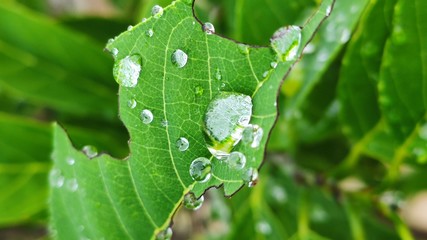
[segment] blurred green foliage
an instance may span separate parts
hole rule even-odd
[[[304,56],[286,79],[279,95],[279,117],[270,139],[258,186],[252,189],[243,189],[230,199],[217,198],[214,192],[210,193],[212,207],[206,222],[220,221],[230,226],[220,234],[207,230],[210,226],[198,227],[194,224],[193,238],[218,239],[415,239],[414,231],[400,217],[402,202],[427,188],[425,171],[427,159],[426,87],[427,79],[427,31],[423,30],[427,21],[427,2],[423,0],[407,0],[361,1],[337,0],[334,9],[306,50]],[[51,1],[29,1],[8,0],[0,2],[0,190],[0,228],[46,226],[48,185],[47,176],[50,166],[51,138],[51,122],[56,121],[66,127],[74,144],[79,147],[89,143],[117,157],[126,157],[128,134],[118,118],[117,87],[112,77],[112,59],[102,50],[109,37],[116,35],[148,14],[154,4],[166,5],[171,1],[149,1],[123,0],[101,1],[109,7],[107,13],[79,12],[65,3],[53,6]],[[291,24],[301,24],[319,3],[314,0],[275,0],[196,0],[195,11],[200,20],[214,22],[219,34],[246,43],[265,46],[272,33],[280,26]]]

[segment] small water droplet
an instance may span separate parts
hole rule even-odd
[[[160,232],[156,235],[156,240],[170,240],[172,238],[173,232],[171,228],[169,227],[164,230]]]
[[[127,28],[127,31],[131,31],[133,28],[132,24],[131,26],[130,24]]]
[[[184,196],[183,204],[186,208],[194,211],[199,209],[202,205],[204,201],[204,196],[202,195],[198,200],[196,197],[194,193],[190,192]]]
[[[143,23],[147,21],[147,18],[142,18],[141,21]]]
[[[188,58],[187,54],[183,51],[179,49],[175,50],[177,51],[174,51],[171,57],[172,63],[179,68],[180,68],[184,67],[187,63]]]
[[[244,143],[251,144],[252,149],[253,148],[255,148],[259,147],[261,141],[263,136],[263,129],[257,125],[249,125],[244,129],[243,134],[242,140]]]
[[[137,101],[134,99],[129,99],[127,104],[129,108],[134,109],[137,105]]]
[[[169,124],[169,122],[168,121],[164,119],[165,120],[162,120],[161,124],[163,127],[167,127]]]
[[[213,24],[209,22],[207,22],[203,24],[203,31],[207,34],[214,34],[215,32],[215,28]]]
[[[76,179],[74,178],[72,179],[68,179],[66,182],[66,187],[69,191],[73,192],[77,191],[78,187],[78,183]]]
[[[75,159],[72,157],[68,157],[66,160],[67,164],[70,165],[70,166],[75,164]]]
[[[240,43],[236,46],[238,46],[239,52],[246,55],[249,54],[249,46],[245,44]]]
[[[243,174],[242,178],[248,185],[248,187],[253,187],[257,184],[258,178],[258,170],[255,168],[250,168]]]
[[[332,10],[332,6],[328,6],[326,9],[325,14],[326,16],[330,16]]]
[[[146,36],[151,37],[152,37],[154,33],[153,28],[152,30],[151,28],[146,31]]]
[[[226,160],[225,160],[228,165],[230,168],[238,170],[243,169],[246,164],[246,159],[245,155],[240,152],[232,152],[227,158]]]
[[[275,69],[277,67],[278,63],[276,62],[271,62],[270,64],[271,68]]]
[[[341,43],[345,43],[349,41],[348,40],[350,39],[351,34],[350,30],[346,29],[344,29],[341,34],[340,41]]]
[[[270,40],[272,48],[274,49],[280,58],[281,61],[291,61],[297,59],[298,51],[300,47],[301,37],[301,28],[297,26],[289,26],[280,28],[275,32]]]
[[[256,230],[257,232],[262,234],[267,235],[271,234],[272,230],[270,224],[264,220],[263,220],[256,222]]]
[[[50,185],[53,187],[58,188],[62,187],[64,184],[65,179],[63,175],[62,174],[61,170],[55,168],[50,171],[49,178]]]
[[[196,86],[195,89],[195,94],[198,96],[202,96],[204,91],[204,89],[200,86]]]
[[[266,78],[268,76],[269,72],[270,71],[265,71],[262,76],[264,77],[262,78]]]
[[[217,68],[215,74],[215,79],[219,81],[222,79],[222,75],[220,70]]]
[[[115,58],[116,58],[119,52],[120,51],[116,48],[113,48],[111,51],[111,53],[114,59]]]
[[[109,38],[107,42],[107,44],[113,44],[114,43],[114,39],[113,38]]]
[[[85,155],[91,159],[92,158],[96,157],[98,154],[97,148],[91,145],[85,145],[82,149],[82,151]]]
[[[186,151],[189,147],[189,143],[188,139],[187,139],[184,137],[180,137],[177,141],[176,145],[180,152],[181,151]]]
[[[113,70],[113,74],[115,79],[118,84],[124,87],[134,87],[137,85],[140,72],[142,67],[141,66],[141,57],[138,55],[130,55],[132,56],[127,56],[124,58],[120,60],[115,62]]]
[[[226,84],[225,83],[221,83],[220,87],[223,88],[225,88]]]
[[[209,180],[211,176],[211,164],[210,160],[204,157],[201,157],[197,158],[191,163],[189,173],[190,171],[190,176],[196,181],[201,182],[205,182]]]
[[[153,7],[151,11],[152,16],[155,18],[160,18],[163,14],[164,10],[161,6],[157,5],[153,6]]]
[[[243,94],[228,92],[222,92],[215,96],[208,106],[205,116],[206,138],[209,150],[216,158],[221,159],[227,156],[235,145],[241,140],[243,131],[246,126],[248,126],[252,113],[252,102],[249,96]]]
[[[141,113],[141,119],[144,124],[150,124],[153,120],[154,117],[151,111],[147,109],[144,109]]]

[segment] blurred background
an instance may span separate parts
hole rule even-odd
[[[306,46],[303,57],[287,78],[280,90],[278,107],[280,115],[271,135],[257,187],[244,188],[231,198],[224,198],[221,189],[209,189],[203,208],[194,212],[182,208],[174,217],[174,239],[427,239],[427,120],[427,31],[423,30],[427,21],[427,2],[423,0],[337,0],[332,12],[310,44]],[[47,208],[48,186],[47,175],[51,165],[51,123],[57,121],[66,128],[76,148],[91,144],[117,158],[124,158],[127,154],[128,133],[118,118],[117,93],[118,87],[112,76],[113,59],[103,49],[107,41],[148,15],[155,4],[167,6],[171,0],[1,0],[0,5],[0,239],[48,239],[48,215]],[[319,5],[321,0],[195,0],[195,15],[203,22],[213,22],[218,34],[244,43],[263,46],[269,44],[269,38],[276,29],[285,25],[302,25]]]

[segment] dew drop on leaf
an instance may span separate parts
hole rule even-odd
[[[243,94],[228,92],[221,92],[209,103],[205,116],[205,132],[209,150],[216,158],[221,159],[227,156],[231,150],[241,139],[244,128],[248,126],[252,113],[252,99],[248,96]]]
[[[72,157],[68,157],[66,160],[67,164],[70,165],[70,166],[75,164],[75,159]]]
[[[82,151],[87,157],[92,158],[96,157],[98,154],[97,148],[91,145],[85,145],[82,149]]]
[[[183,51],[179,49],[175,50],[177,51],[174,51],[171,57],[172,63],[179,68],[180,68],[184,67],[187,63],[188,58],[187,54]]]
[[[200,182],[205,182],[209,180],[211,176],[211,164],[210,160],[204,157],[201,157],[197,158],[191,163],[189,172],[193,180]]]
[[[129,108],[134,109],[137,105],[137,101],[134,99],[129,99],[127,104]]]
[[[278,29],[273,35],[270,40],[272,48],[276,51],[281,61],[291,61],[296,59],[300,45],[301,39],[301,28],[297,26],[290,26],[284,27]]]
[[[172,238],[173,232],[171,228],[169,227],[164,230],[160,232],[156,235],[156,240],[170,240]]]
[[[152,30],[151,28],[147,30],[145,34],[149,37],[152,37],[154,33],[153,28]]]
[[[61,170],[55,168],[50,171],[49,178],[50,185],[53,187],[58,188],[62,187],[64,184],[65,179],[63,175],[62,174]]]
[[[222,75],[220,70],[217,68],[215,74],[215,79],[219,81],[222,79]]]
[[[170,124],[169,123],[168,121],[164,119],[164,121],[163,119],[161,123],[162,127],[166,127]]]
[[[266,78],[268,76],[269,72],[270,71],[265,71],[262,76],[264,77],[262,78]]]
[[[176,145],[180,152],[181,151],[186,151],[189,147],[189,143],[188,139],[185,138],[185,137],[181,137],[177,140]]]
[[[137,85],[139,76],[141,69],[141,57],[138,55],[130,55],[132,56],[127,56],[124,58],[120,60],[115,62],[113,70],[113,75],[115,79],[118,84],[124,87],[134,87]]]
[[[328,6],[326,9],[325,15],[328,16],[330,16],[332,10],[332,6]]]
[[[141,21],[143,23],[147,21],[147,18],[142,18]]]
[[[141,119],[144,124],[150,124],[153,120],[154,117],[152,112],[150,110],[146,109],[144,109],[141,113]]]
[[[200,86],[196,86],[195,89],[195,94],[196,96],[200,96],[203,95],[204,89]]]
[[[115,58],[116,58],[119,52],[120,51],[116,48],[113,48],[111,51],[111,53],[114,59]]]
[[[226,162],[230,168],[238,170],[243,169],[246,164],[246,156],[240,152],[236,152],[238,151],[230,153],[230,154],[225,161],[227,161]]]
[[[243,174],[242,178],[248,185],[248,187],[252,187],[256,185],[258,180],[258,170],[255,168],[250,168]]]
[[[271,62],[270,64],[271,68],[275,69],[276,68],[278,63],[276,62]]]
[[[192,210],[198,210],[202,205],[204,201],[204,196],[201,196],[198,200],[196,197],[194,193],[190,192],[184,196],[183,204],[185,208]]]
[[[127,31],[131,31],[133,28],[132,24],[131,26],[130,24],[127,28]]]
[[[249,46],[245,44],[240,43],[240,44],[237,45],[240,53],[245,54],[245,55],[249,54]]]
[[[215,32],[215,28],[213,24],[209,22],[207,22],[203,24],[203,31],[207,34],[214,34]]]
[[[263,129],[257,125],[249,125],[244,129],[243,134],[242,140],[244,143],[251,144],[252,149],[253,148],[255,148],[259,147],[261,141],[263,136]]]
[[[163,14],[164,10],[161,6],[157,5],[156,5],[151,9],[151,13],[154,18],[160,18]]]
[[[72,179],[68,179],[66,182],[66,187],[69,191],[73,192],[77,191],[78,187],[78,183],[76,179],[74,178]]]

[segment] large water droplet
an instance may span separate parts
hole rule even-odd
[[[243,169],[246,163],[246,159],[245,155],[240,152],[233,152],[227,157],[226,162],[230,168],[238,170]]]
[[[204,157],[200,157],[192,161],[190,168],[190,175],[193,179],[194,180],[200,182],[205,182],[209,180],[211,176],[211,164],[210,160]]]
[[[129,99],[127,104],[129,108],[134,109],[137,105],[137,101],[134,99]]]
[[[177,50],[173,52],[171,59],[173,64],[179,68],[181,68],[185,66],[187,62],[188,58],[187,54],[183,51],[179,49],[177,49]]]
[[[50,185],[53,187],[58,188],[62,187],[64,184],[65,179],[63,175],[62,174],[61,170],[55,168],[50,171],[49,178]]]
[[[181,151],[186,151],[189,147],[189,143],[188,139],[185,138],[185,137],[181,137],[177,140],[176,145],[180,152]]]
[[[119,85],[126,87],[134,87],[137,85],[139,76],[141,69],[141,57],[138,55],[132,55],[124,58],[120,60],[115,62],[113,70],[113,74],[116,81]]]
[[[209,22],[207,22],[203,24],[203,31],[208,34],[214,34],[215,32],[215,28],[213,24]]]
[[[251,144],[252,149],[253,148],[255,148],[259,147],[261,141],[263,136],[263,129],[257,125],[249,125],[244,129],[243,134],[242,141],[245,143]]]
[[[78,183],[76,179],[74,178],[72,179],[68,179],[66,182],[66,187],[69,191],[73,192],[77,191],[78,187]]]
[[[196,197],[191,191],[184,196],[183,204],[187,209],[194,210],[194,211],[199,209],[202,205],[204,201],[204,196],[201,196],[198,200]]]
[[[270,40],[272,48],[276,51],[281,61],[291,61],[297,58],[298,51],[300,47],[301,37],[301,28],[297,26],[289,26],[280,28],[275,32]]]
[[[98,154],[97,148],[91,145],[85,145],[82,149],[82,151],[87,157],[92,158],[96,157]]]
[[[156,235],[156,240],[170,240],[172,238],[173,232],[171,228],[169,227],[164,230],[160,232]]]
[[[70,164],[70,166],[75,164],[75,159],[72,157],[67,157],[66,161],[69,166]]]
[[[222,92],[213,99],[208,106],[205,116],[205,131],[207,136],[208,148],[209,150],[216,158],[221,159],[227,156],[235,145],[239,142],[242,137],[242,133],[245,127],[248,126],[252,113],[252,102],[250,97],[243,94],[227,92]]]
[[[256,185],[258,180],[258,170],[255,168],[250,168],[243,174],[242,178],[248,185],[248,187],[252,187]]]
[[[146,35],[149,37],[152,37],[154,33],[153,29],[149,28],[151,29],[149,29],[146,31]]]
[[[144,124],[150,124],[153,120],[154,117],[151,111],[147,109],[144,109],[141,113],[141,119]]]
[[[153,6],[153,7],[151,11],[152,16],[155,18],[160,18],[163,14],[164,10],[161,6],[157,5]]]

